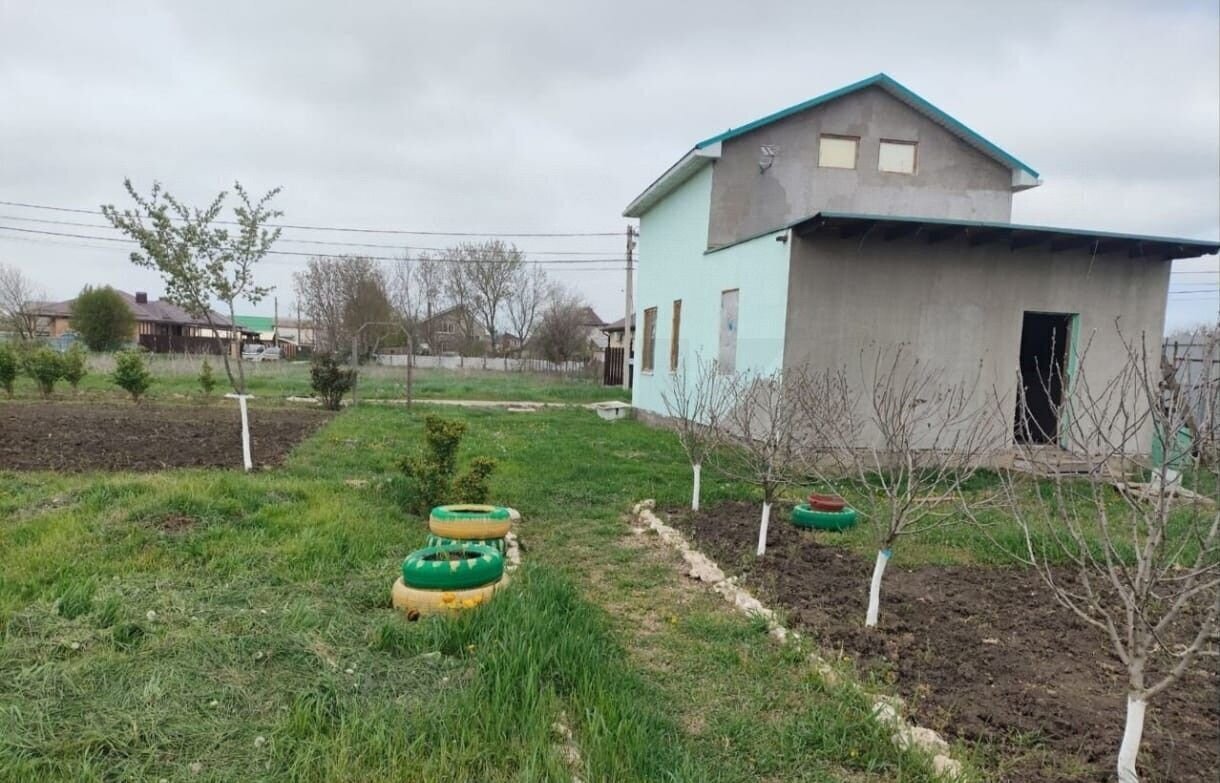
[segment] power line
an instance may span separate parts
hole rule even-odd
[[[444,251],[448,249],[443,247],[402,245],[393,243],[376,243],[348,242],[336,240],[322,240],[300,239],[282,236],[276,241],[284,243],[391,249],[422,251]],[[0,220],[67,226],[115,231],[120,230],[112,225],[9,215],[0,215]],[[545,251],[518,249],[521,253],[529,255],[604,255],[606,251],[570,250],[553,250]]]
[[[496,238],[501,237],[513,238],[536,237],[542,238],[565,237],[618,237],[620,232],[459,232],[395,229],[380,229],[292,224],[267,224],[271,227],[296,230],[383,234]],[[1,205],[79,214],[102,215],[101,210],[93,210],[1,200]],[[236,221],[216,220],[218,224],[237,225]]]
[[[124,237],[105,236],[24,228],[0,225],[0,230],[19,232],[26,234],[41,235],[117,243],[125,245],[134,245],[138,243]],[[526,259],[527,263],[552,265],[559,264],[589,264],[618,262],[622,259],[611,257],[607,258],[575,258],[534,260]],[[410,261],[433,260],[445,263],[470,263],[470,260],[435,258],[422,259],[421,257],[364,255],[360,257],[383,261]],[[268,250],[269,255],[308,257],[333,256],[338,254],[317,253],[281,250]]]

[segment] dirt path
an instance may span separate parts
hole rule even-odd
[[[0,469],[81,471],[86,470],[119,470],[148,471],[181,467],[241,467],[240,413],[235,405],[196,406],[139,404],[6,403],[0,406]],[[331,417],[325,412],[258,408],[250,415],[253,458],[258,467],[278,464],[291,449]]]
[[[673,520],[726,568],[747,564],[747,581],[788,611],[789,624],[809,632],[827,649],[843,648],[863,669],[894,682],[920,722],[955,738],[1000,745],[1001,781],[1109,781],[1124,718],[1125,670],[1110,652],[1101,634],[1049,600],[1036,574],[1012,569],[976,567],[889,568],[885,576],[879,632],[863,630],[870,562],[844,549],[819,543],[818,535],[783,523],[771,525],[766,558],[755,565],[750,561],[757,538],[757,507],[729,502],[698,513],[676,513]],[[1149,710],[1140,762],[1147,781],[1214,782],[1220,762],[1220,659],[1205,656],[1174,689],[1160,695]]]

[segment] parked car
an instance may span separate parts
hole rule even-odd
[[[258,361],[275,361],[280,359],[280,349],[277,347],[270,347],[259,344],[252,344],[244,346],[241,355],[243,360]]]

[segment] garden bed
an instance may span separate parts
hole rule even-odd
[[[90,470],[119,470],[146,471],[184,467],[241,467],[240,415],[236,403],[202,406],[164,406],[145,404],[6,403],[0,406],[0,469],[77,471]],[[310,410],[253,409],[250,414],[252,453],[256,466],[277,465],[292,448],[330,418],[330,414]]]
[[[1124,722],[1126,673],[1101,634],[1049,599],[1049,593],[1033,571],[974,566],[923,566],[912,569],[891,564],[884,579],[879,630],[865,631],[863,624],[872,560],[826,542],[836,534],[801,531],[784,521],[789,510],[777,508],[769,531],[766,557],[754,562],[760,512],[757,504],[723,503],[698,512],[676,511],[672,521],[729,572],[748,572],[746,583],[763,594],[769,604],[786,611],[789,625],[811,635],[826,652],[842,648],[864,672],[890,680],[908,702],[916,721],[960,740],[998,745],[1002,781],[1109,781]],[[1220,762],[1220,661],[1213,655],[1201,657],[1181,681],[1155,698],[1149,708],[1140,760],[1147,781],[1213,781]]]

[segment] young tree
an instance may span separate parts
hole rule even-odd
[[[204,357],[198,377],[198,381],[201,389],[205,395],[211,395],[216,385],[213,369],[209,361]]]
[[[152,375],[147,368],[141,355],[138,351],[121,351],[116,356],[116,365],[112,377],[114,383],[129,393],[134,403],[138,403],[152,383]]]
[[[798,403],[799,384],[780,369],[764,375],[740,373],[725,377],[723,394],[726,401],[719,417],[718,437],[723,445],[712,450],[708,456],[718,472],[727,478],[756,486],[761,490],[763,500],[757,554],[764,556],[771,509],[781,489],[800,483],[805,474],[804,469],[802,410]]]
[[[20,361],[16,351],[7,343],[0,343],[0,388],[3,388],[9,398],[14,396],[14,385],[19,369]]]
[[[551,286],[545,273],[540,266],[534,264],[532,268],[522,267],[517,270],[512,286],[512,292],[506,303],[508,322],[518,337],[522,348],[533,338],[544,306],[550,293]]]
[[[0,330],[12,331],[20,340],[32,340],[36,335],[37,318],[34,312],[35,305],[46,296],[35,282],[16,267],[0,264]]]
[[[35,383],[44,399],[49,398],[53,392],[55,384],[64,377],[64,365],[61,354],[45,345],[25,351],[21,360],[24,371]]]
[[[662,390],[662,400],[683,449],[692,465],[693,479],[691,509],[697,512],[700,507],[701,469],[704,461],[715,446],[726,407],[730,402],[726,393],[725,376],[718,372],[715,363],[696,359],[692,368],[684,359],[677,373],[672,376],[669,387]]]
[[[134,314],[120,294],[109,286],[97,288],[86,286],[72,303],[71,318],[72,328],[79,333],[82,340],[91,351],[100,352],[114,351],[122,347],[135,332],[136,324]]]
[[[81,347],[80,343],[74,342],[71,346],[61,357],[62,367],[62,376],[70,385],[75,392],[78,388],[79,384],[88,373],[87,364],[87,354]]]
[[[842,368],[816,374],[805,372],[798,386],[809,453],[808,470],[829,484],[845,475],[861,484],[858,503],[873,529],[877,550],[864,626],[877,626],[882,578],[897,540],[962,522],[961,517],[944,507],[958,498],[958,489],[986,463],[992,449],[998,445],[1002,429],[981,389],[978,371],[960,380],[912,355],[906,343],[890,348],[872,345],[861,352],[859,378],[854,379]]]
[[[311,387],[320,400],[325,409],[335,411],[340,409],[343,397],[355,387],[358,371],[354,368],[344,369],[331,354],[314,354],[311,363]]]
[[[1118,494],[1112,484],[1119,465],[1147,464],[1148,442],[1155,437],[1170,445],[1187,433],[1186,401],[1196,394],[1213,401],[1220,393],[1217,377],[1204,373],[1192,376],[1191,394],[1171,393],[1161,387],[1160,359],[1141,344],[1125,342],[1120,371],[1095,383],[1090,379],[1087,346],[1076,363],[1078,368],[1055,410],[1077,465],[1088,472],[1067,474],[1045,459],[1044,491],[1026,491],[1027,483],[1009,473],[1003,477],[1000,505],[1015,519],[1022,533],[1022,549],[1008,553],[1037,571],[1053,599],[1104,634],[1109,649],[1128,670],[1126,724],[1116,762],[1119,782],[1134,783],[1138,780],[1136,762],[1148,703],[1178,681],[1220,629],[1220,511],[1215,503],[1191,491],[1220,486],[1220,468],[1192,466],[1188,449],[1163,448],[1166,457],[1153,467],[1147,485],[1127,486]],[[1173,481],[1172,473],[1185,468],[1182,483]],[[1029,461],[1036,460],[1035,446],[1026,446]]]
[[[233,207],[234,230],[219,222],[227,193],[222,191],[203,209],[187,206],[155,183],[147,197],[138,193],[129,179],[123,183],[136,208],[121,210],[112,205],[103,205],[102,212],[112,225],[135,240],[141,249],[131,254],[132,263],[159,271],[166,287],[166,298],[205,322],[241,410],[244,467],[248,472],[253,466],[249,451],[249,432],[244,369],[240,360],[240,332],[231,326],[236,322],[236,302],[245,301],[255,306],[272,290],[255,282],[255,268],[280,236],[281,228],[269,226],[271,221],[283,214],[270,206],[280,188],[275,188],[256,200],[237,182],[234,187],[238,201]],[[226,324],[210,308],[213,300],[225,304],[228,317]]]

